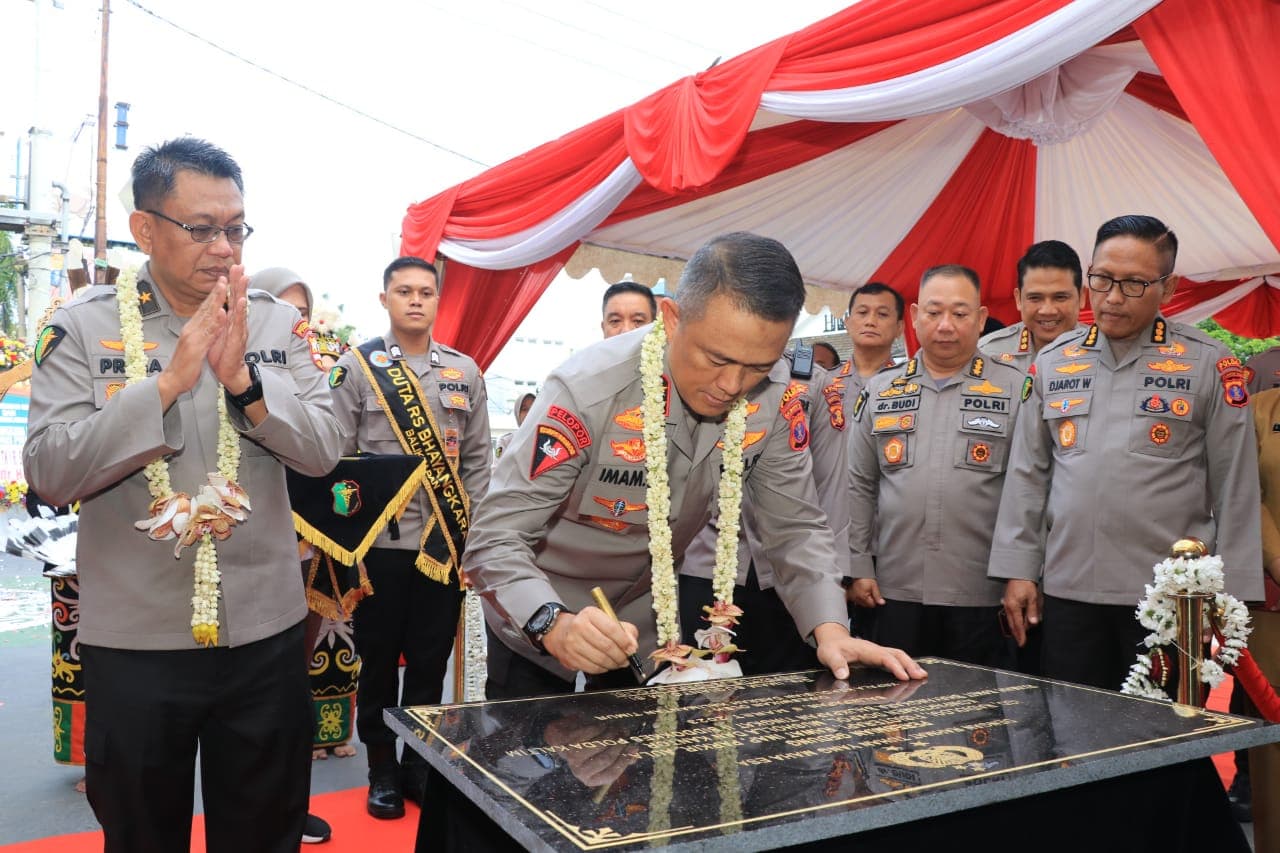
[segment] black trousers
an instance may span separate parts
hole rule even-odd
[[[753,563],[749,569],[746,585],[735,585],[734,603],[745,611],[741,621],[734,630],[736,635],[735,644],[745,651],[735,657],[746,676],[820,668],[815,649],[803,640],[792,617],[774,589],[760,589]],[[709,579],[679,575],[679,609],[683,643],[696,646],[695,631],[707,627],[702,606],[714,604],[713,582]],[[832,595],[838,595],[842,592],[833,584]]]
[[[383,720],[383,710],[390,707],[433,704],[441,702],[445,674],[455,638],[463,594],[455,583],[441,584],[426,577],[414,565],[418,551],[394,549],[370,549],[364,561],[375,594],[362,599],[353,614],[354,642],[362,664],[357,690],[357,730],[360,740],[369,747],[394,747],[396,736]],[[406,663],[402,691],[400,687],[399,666],[402,654]],[[406,750],[405,760],[419,763],[422,759],[411,750]]]
[[[307,673],[298,656],[304,640],[301,623],[274,636],[245,646],[171,651],[140,651],[82,645],[86,698],[86,781],[88,800],[103,828],[106,853],[164,853],[189,849],[194,796],[194,769],[198,746],[208,849],[211,853],[242,853],[274,851],[297,853],[307,810],[310,783],[311,705]]]
[[[1041,660],[1042,674],[1047,677],[1112,690],[1120,689],[1139,652],[1147,649],[1142,641],[1149,631],[1137,622],[1133,606],[1090,604],[1045,595],[1042,625],[1043,639]],[[1176,667],[1167,687],[1171,696],[1176,676]]]
[[[1013,665],[1014,642],[1002,633],[999,620],[999,606],[963,607],[930,605],[887,599],[886,604],[877,608],[873,640],[882,645],[899,648],[914,657],[932,655],[985,666],[1008,668]]]

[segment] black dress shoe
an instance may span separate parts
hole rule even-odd
[[[425,791],[427,779],[427,766],[419,763],[405,763],[400,767],[400,789],[404,798],[415,803],[421,807],[425,798]]]
[[[367,803],[367,811],[371,816],[381,819],[393,819],[402,818],[405,813],[404,802],[396,776],[395,768],[391,767],[388,772],[371,772]]]

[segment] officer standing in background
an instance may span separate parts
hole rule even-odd
[[[985,353],[1026,372],[1038,352],[1061,335],[1077,328],[1082,302],[1082,268],[1078,254],[1068,244],[1055,240],[1047,240],[1032,245],[1017,263],[1017,285],[1014,292],[1016,305],[1021,315],[1021,321],[981,337],[977,346]]]
[[[878,607],[873,640],[902,648],[912,655],[937,655],[989,666],[1009,666],[1012,648],[999,627],[1000,584],[987,578],[991,522],[998,506],[1022,384],[1022,373],[1017,368],[987,359],[976,347],[986,316],[976,272],[958,265],[942,265],[925,271],[911,315],[920,344],[919,353],[900,367],[881,372],[870,379],[856,401],[849,445],[850,548],[852,553],[853,599],[860,607]]]
[[[358,452],[420,455],[428,465],[418,493],[397,523],[380,535],[364,559],[373,593],[363,599],[353,616],[355,642],[362,666],[357,693],[357,730],[367,750],[370,783],[366,809],[376,818],[402,818],[406,796],[421,804],[426,778],[426,760],[407,747],[400,765],[396,758],[396,737],[383,720],[384,708],[438,703],[461,609],[460,560],[469,523],[469,507],[487,492],[490,470],[490,439],[485,382],[476,363],[468,356],[431,339],[439,302],[440,286],[435,266],[417,257],[401,257],[386,267],[380,301],[389,314],[390,332],[345,352],[329,373],[335,412],[346,436],[345,455]],[[399,688],[399,664],[402,654],[406,663],[402,692]]]
[[[1152,216],[1132,215],[1111,219],[1099,228],[1087,277],[1095,323],[1085,332],[1061,336],[1037,357],[1015,433],[1009,469],[997,519],[989,569],[990,577],[1008,580],[1003,604],[1015,639],[1022,644],[1026,626],[1043,622],[1042,672],[1045,676],[1108,689],[1119,689],[1147,632],[1134,617],[1134,605],[1152,579],[1152,566],[1166,556],[1174,540],[1196,536],[1225,561],[1225,590],[1245,601],[1263,600],[1257,455],[1242,364],[1218,342],[1194,327],[1166,320],[1159,311],[1175,292],[1176,235]],[[1037,581],[1043,584],[1043,612],[1038,599]]]
[[[810,668],[818,665],[814,650],[796,630],[796,624],[774,587],[775,576],[751,498],[743,497],[738,549],[739,572],[733,600],[749,614],[735,628],[735,644],[749,651],[738,659],[745,676]],[[831,382],[828,373],[814,361],[815,351],[800,344],[779,363],[791,376],[779,405],[779,414],[786,420],[791,448],[809,450],[819,502],[838,544],[847,540],[848,501],[845,475],[847,456],[843,412],[839,405],[829,409],[821,391]],[[719,517],[713,517],[688,547],[679,577],[679,597],[683,642],[696,646],[695,631],[707,626],[703,607],[714,604],[713,583]],[[840,567],[842,581],[848,577],[846,568]]]
[[[845,329],[853,348],[851,356],[833,375],[830,383],[823,388],[823,394],[835,426],[837,409],[839,409],[838,428],[844,430],[852,420],[852,408],[868,379],[880,371],[894,366],[892,348],[904,331],[905,301],[895,289],[881,282],[869,282],[851,292],[847,310],[844,316]],[[858,607],[853,594],[851,575],[846,590],[854,635],[866,638],[872,637],[877,610],[873,607]],[[847,448],[846,465],[839,469],[842,486],[847,489]]]

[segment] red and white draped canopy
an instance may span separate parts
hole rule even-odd
[[[863,0],[834,16],[691,77],[410,207],[403,224],[403,253],[448,259],[444,301],[435,334],[488,364],[580,243],[682,260],[715,234],[744,229],[780,239],[793,253],[811,286],[848,291],[869,280],[887,281],[911,299],[924,269],[938,263],[964,263],[980,272],[987,307],[1004,321],[1012,321],[1016,261],[1035,240],[1066,240],[1087,260],[1098,224],[1118,214],[1147,213],[1163,219],[1180,237],[1177,271],[1185,279],[1167,313],[1191,321],[1212,315],[1236,333],[1262,337],[1280,330],[1280,79],[1271,58],[1280,38],[1280,2],[1268,0]]]

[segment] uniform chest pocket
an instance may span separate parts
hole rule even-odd
[[[99,378],[94,380],[94,406],[100,410],[112,396],[124,388],[127,383],[122,375],[118,378]]]
[[[1064,454],[1083,451],[1089,427],[1088,415],[1091,405],[1092,392],[1055,394],[1045,401],[1041,415],[1049,429],[1058,452]]]
[[[595,470],[578,506],[578,514],[582,519],[614,532],[623,532],[634,525],[647,525],[648,513],[646,501],[646,491],[645,470],[643,465],[615,465],[604,464]]]
[[[967,433],[961,433],[955,445],[954,456],[954,467],[976,470],[992,473],[1003,473],[1006,467],[1009,447],[1009,438],[992,435],[975,435]]]
[[[1171,413],[1153,414],[1139,411],[1130,421],[1129,450],[1143,455],[1164,458],[1176,458],[1181,456],[1192,442],[1200,442],[1203,438],[1203,429],[1194,422],[1174,417]]]
[[[471,410],[471,402],[469,397],[464,393],[457,391],[449,391],[445,390],[440,392],[440,398],[443,409],[452,410],[468,414]]]
[[[399,442],[398,438],[389,418],[383,408],[375,397],[369,396],[364,400],[361,426],[370,441],[384,441]]]
[[[881,470],[885,472],[911,467],[914,463],[914,445],[917,437],[911,432],[893,432],[874,435]]]

